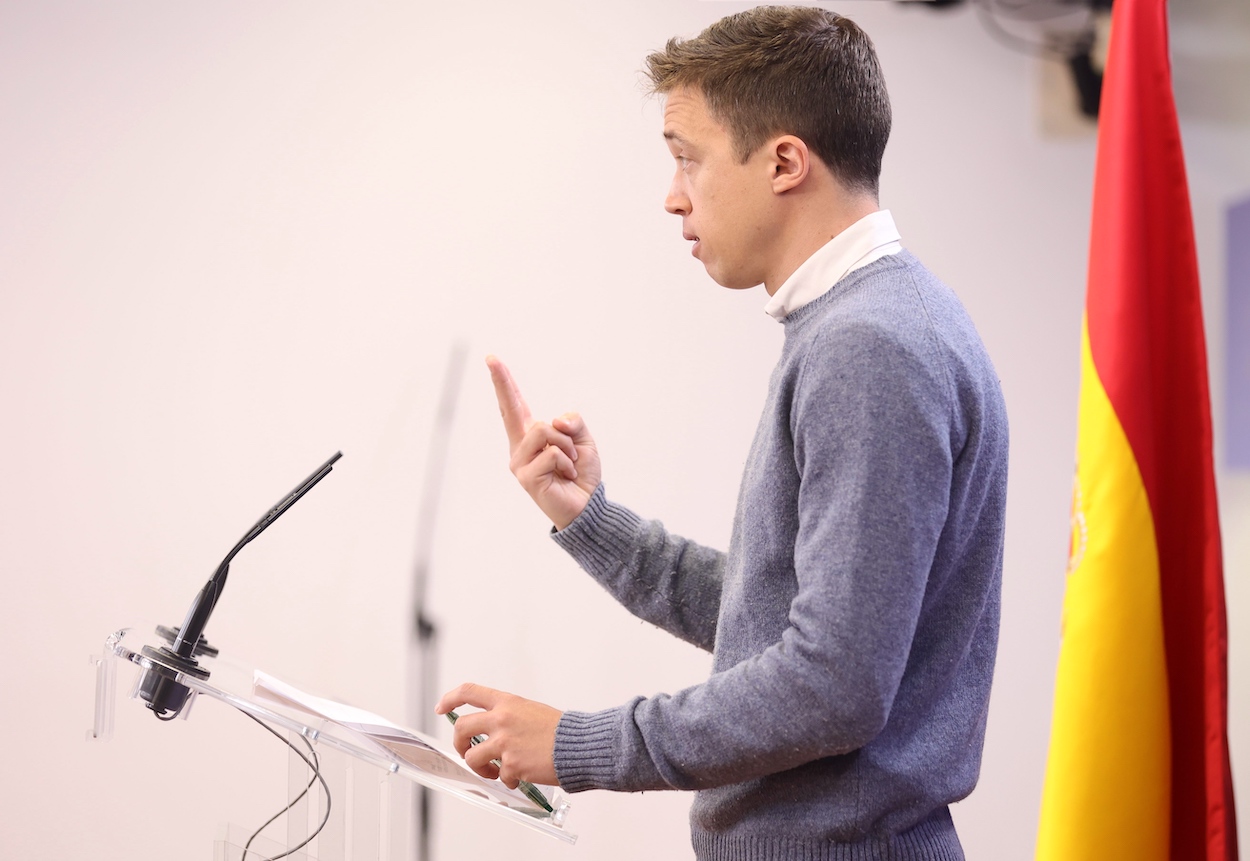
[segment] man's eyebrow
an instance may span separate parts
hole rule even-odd
[[[688,141],[675,131],[669,130],[665,130],[663,133],[663,137],[668,140],[684,144],[688,142]]]

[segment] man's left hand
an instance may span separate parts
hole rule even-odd
[[[443,695],[435,710],[437,714],[444,714],[466,704],[485,710],[459,716],[454,727],[454,746],[470,768],[483,777],[500,779],[507,787],[515,789],[520,780],[547,785],[557,785],[554,761],[555,734],[562,712],[552,707],[507,693],[467,682]],[[486,741],[472,746],[471,738],[477,735],[486,736]],[[496,767],[491,760],[498,760],[502,767]]]

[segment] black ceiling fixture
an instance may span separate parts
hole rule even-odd
[[[971,2],[985,28],[996,40],[1010,48],[1064,64],[1072,75],[1077,95],[1077,108],[1085,116],[1095,120],[1098,115],[1103,74],[1101,48],[1113,0],[895,0],[910,7],[921,6],[940,10],[953,8]]]

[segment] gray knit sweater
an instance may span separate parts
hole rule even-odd
[[[785,341],[744,473],[727,555],[682,539],[607,499],[601,485],[582,514],[554,538],[631,612],[714,654],[713,675],[703,684],[594,713],[565,712],[556,733],[555,764],[560,783],[568,790],[698,790],[691,812],[693,845],[699,859],[962,859],[947,805],[968,795],[977,781],[997,638],[1007,470],[1007,420],[997,377],[974,328],[956,297],[906,251],[861,268],[785,319]]]

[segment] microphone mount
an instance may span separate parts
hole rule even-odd
[[[329,474],[342,453],[336,452],[312,474],[274,506],[251,528],[226,556],[194,599],[182,625],[172,629],[158,625],[157,633],[170,645],[161,647],[144,646],[141,651],[145,662],[145,671],[140,680],[140,696],[160,720],[172,720],[181,712],[191,691],[179,678],[184,675],[203,680],[209,677],[209,671],[200,666],[197,657],[214,657],[218,651],[204,639],[203,632],[225,586],[230,563],[243,547],[259,535],[324,477]]]

